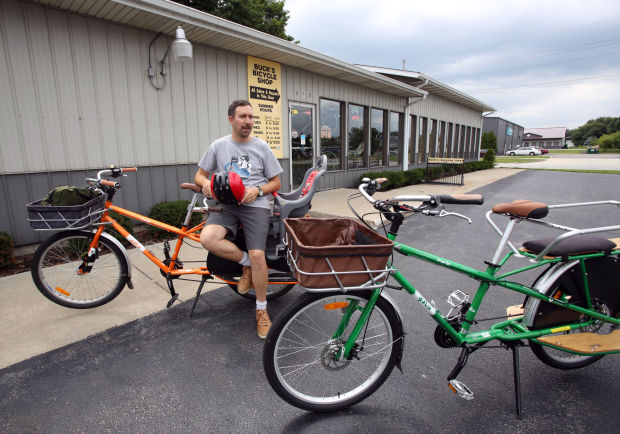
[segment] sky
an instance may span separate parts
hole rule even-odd
[[[620,1],[616,0],[492,0],[435,0],[431,1],[401,0],[285,0],[285,8],[290,15],[286,30],[301,46],[350,63],[400,69],[404,69],[423,73],[479,100],[497,109],[491,116],[498,116],[527,128],[558,127],[575,128],[601,116],[620,116]]]

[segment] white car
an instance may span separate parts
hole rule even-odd
[[[534,147],[526,146],[525,147],[521,147],[508,151],[507,154],[511,156],[520,155],[531,155],[529,156],[537,155],[541,155],[542,153],[540,149]]]

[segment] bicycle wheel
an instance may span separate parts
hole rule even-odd
[[[403,346],[402,324],[396,311],[385,299],[380,298],[358,338],[350,360],[337,360],[337,355],[348,337],[369,297],[370,292],[357,292],[349,295],[340,293],[320,294],[305,294],[286,310],[273,324],[265,342],[263,357],[263,364],[268,381],[277,394],[291,405],[314,412],[331,412],[340,410],[360,402],[371,394],[385,381],[400,358]],[[341,338],[333,338],[343,319],[346,307],[353,303],[359,304],[347,324]]]
[[[117,245],[102,236],[97,247],[99,251],[91,269],[87,272],[78,272],[82,259],[88,254],[90,233],[81,231],[66,231],[54,235],[41,244],[34,254],[31,271],[34,282],[38,290],[50,300],[62,306],[79,309],[93,308],[104,304],[115,298],[123,289],[127,279],[128,265],[125,258]]]
[[[620,262],[616,259],[603,257],[586,260],[586,266],[592,303],[596,310],[610,316],[617,316],[620,308],[620,281],[612,275],[620,276]],[[528,298],[525,304],[525,317],[529,323],[529,328],[535,330],[573,322],[579,322],[585,319],[582,314],[536,299]],[[583,307],[587,305],[579,262],[567,267],[557,276],[544,293],[549,297],[566,300]],[[533,342],[529,344],[536,357],[549,366],[564,370],[575,369],[587,366],[601,359],[604,355],[581,355],[571,353]],[[612,324],[597,321],[588,327],[567,331],[562,334],[594,333],[605,334],[611,333],[616,327]]]
[[[267,286],[267,300],[273,300],[285,294],[293,288],[297,283],[286,283],[296,280],[290,274],[281,272],[276,270],[269,269],[268,282],[283,282],[281,283],[272,283]],[[237,283],[228,283],[229,287],[238,294],[247,299],[256,300],[256,294],[252,287],[249,292],[240,295],[237,291]],[[239,278],[229,278],[236,282]]]

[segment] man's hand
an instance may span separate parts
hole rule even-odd
[[[202,192],[207,198],[211,198],[212,194],[211,193],[211,182],[207,180],[203,185],[202,188]]]
[[[241,204],[250,204],[255,201],[259,194],[259,190],[258,187],[248,187],[250,188],[246,188],[244,197],[241,202]]]

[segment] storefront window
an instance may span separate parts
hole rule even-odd
[[[342,169],[342,147],[343,143],[342,138],[342,125],[343,119],[342,114],[344,103],[336,101],[321,99],[320,102],[320,153],[326,155],[328,160],[328,170],[337,170]]]
[[[377,167],[383,165],[384,137],[384,127],[386,112],[383,110],[373,108],[371,111],[371,126],[370,143],[371,147],[370,152],[370,167]]]
[[[444,121],[440,121],[439,133],[438,138],[438,156],[440,157],[444,157],[445,155],[445,132],[446,122]]]
[[[461,125],[460,138],[459,153],[458,157],[463,158],[467,157],[466,156],[465,151],[466,153],[465,146],[465,145],[466,125]]]
[[[349,104],[348,117],[348,168],[351,169],[366,167],[365,158],[366,154],[365,153],[366,141],[365,139],[366,123],[365,107],[353,104]]]
[[[448,125],[447,146],[447,157],[452,157],[453,153],[453,123],[449,122]]]
[[[429,156],[432,157],[436,157],[437,155],[436,151],[437,147],[437,120],[433,119],[431,119],[431,125],[429,141]]]
[[[399,162],[401,159],[400,155],[402,147],[401,145],[402,141],[402,124],[403,114],[395,112],[391,112],[390,115],[389,129],[390,133],[389,135],[388,156],[388,166],[398,166]]]
[[[427,137],[428,123],[428,119],[424,117],[419,117],[419,129],[418,152],[418,163],[421,164],[426,162],[427,156],[426,152],[427,146]]]
[[[466,130],[466,136],[465,151],[464,155],[466,159],[471,157],[471,141],[470,143],[471,137],[471,127],[468,126]]]
[[[408,162],[411,164],[415,164],[415,156],[417,132],[417,116],[411,114],[411,128],[409,145],[408,152]]]

